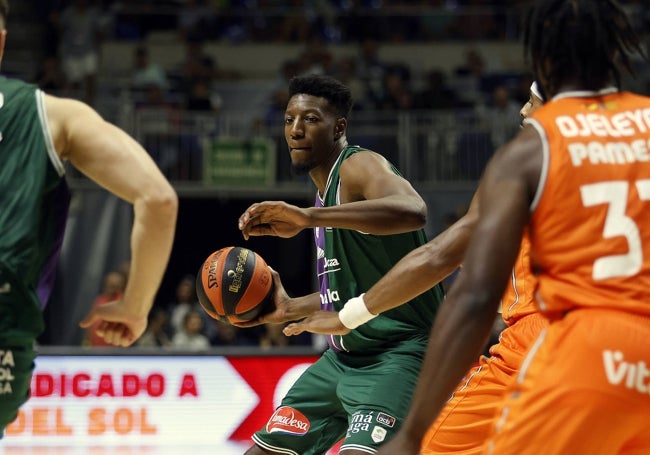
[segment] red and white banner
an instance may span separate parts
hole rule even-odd
[[[22,408],[16,421],[7,428],[3,444],[14,446],[128,445],[213,446],[250,440],[251,434],[265,424],[295,379],[318,357],[312,356],[257,357],[183,356],[42,356],[38,357],[32,384],[32,397]]]

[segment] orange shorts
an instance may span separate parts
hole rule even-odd
[[[509,392],[495,421],[494,433],[487,444],[485,453],[504,455],[575,454],[603,455],[620,454],[650,454],[650,317],[603,309],[582,309],[570,312],[562,319],[552,322],[532,346],[516,379],[511,383]]]
[[[490,358],[482,357],[478,365],[471,369],[461,382],[433,425],[429,429],[422,441],[422,455],[445,454],[481,454],[483,445],[492,430],[494,416],[501,406],[506,390],[507,384],[513,380],[530,346],[538,337],[540,333],[548,324],[547,320],[539,314],[531,314],[524,317],[502,331],[498,343],[490,348]]]

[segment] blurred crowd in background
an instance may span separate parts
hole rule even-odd
[[[401,112],[447,110],[470,110],[490,137],[486,145],[491,150],[513,137],[519,129],[521,106],[528,100],[531,76],[525,72],[491,72],[485,56],[472,44],[483,41],[518,41],[523,1],[513,0],[182,0],[31,0],[34,15],[42,26],[42,40],[35,44],[43,57],[34,74],[24,75],[49,93],[80,97],[92,105],[100,106],[102,93],[101,54],[102,44],[108,41],[129,42],[133,53],[122,57],[131,61],[131,71],[125,83],[134,109],[157,109],[166,112],[191,111],[217,115],[223,108],[223,93],[219,93],[219,81],[241,81],[247,77],[205,51],[206,44],[295,43],[302,49],[295,57],[278,62],[277,74],[265,90],[265,104],[255,119],[258,128],[267,130],[281,142],[280,122],[288,97],[287,88],[290,77],[308,73],[331,74],[351,87],[357,112]],[[318,346],[319,340],[308,335],[289,339],[281,334],[281,325],[242,330],[210,318],[199,306],[194,289],[194,277],[189,273],[178,281],[174,295],[163,295],[152,312],[149,327],[137,346],[171,349],[200,350],[215,346],[258,346],[264,348],[294,345]],[[384,61],[379,54],[380,47],[389,43],[438,43],[450,41],[468,43],[461,63],[449,71],[435,68],[414,78],[415,68],[401,62]],[[153,59],[146,41],[153,32],[172,34],[184,49],[177,66],[168,68]],[[128,264],[105,274],[94,304],[99,305],[121,296],[128,274]],[[633,12],[639,31],[650,30],[650,11],[642,1],[622,1]],[[634,89],[642,93],[650,93],[650,69],[639,66]],[[356,55],[336,58],[329,47],[348,43],[357,47]],[[102,345],[91,329],[84,336],[83,346]],[[445,215],[445,225],[463,213]],[[152,153],[161,143],[144,143]],[[186,151],[194,145],[180,144]]]

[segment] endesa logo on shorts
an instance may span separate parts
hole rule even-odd
[[[285,406],[282,406],[276,410],[267,423],[266,430],[269,433],[273,433],[278,432],[302,436],[302,435],[306,434],[310,427],[310,422],[302,413],[293,408]]]

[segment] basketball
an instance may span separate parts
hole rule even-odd
[[[260,255],[249,249],[241,247],[230,246],[218,250],[213,253],[204,261],[197,275],[196,284],[197,295],[202,308],[213,318],[229,323],[246,322],[272,310],[272,301],[273,283],[270,269],[264,260]]]

